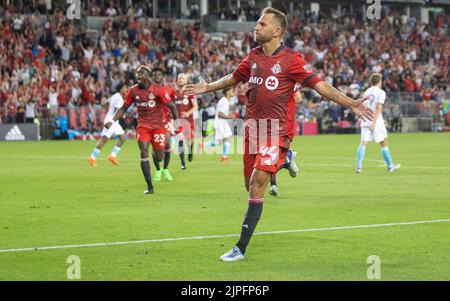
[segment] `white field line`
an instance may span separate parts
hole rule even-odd
[[[199,240],[208,239],[234,237],[239,237],[239,234],[224,234],[222,235],[198,236],[171,238],[145,240],[139,240],[116,242],[107,242],[84,244],[63,245],[25,248],[7,249],[0,249],[0,253],[4,253],[21,252],[42,250],[63,249],[71,248],[94,247],[140,244],[149,243],[157,243],[173,241]],[[450,219],[434,219],[436,220],[419,221],[403,222],[380,224],[359,225],[349,226],[343,226],[320,228],[315,228],[295,230],[286,230],[278,231],[260,232],[254,234],[256,235],[272,235],[276,234],[299,233],[310,232],[329,231],[342,230],[355,229],[376,228],[409,225],[440,223],[450,222]]]
[[[87,161],[87,157],[71,156],[58,155],[52,156],[26,155],[0,155],[0,158],[23,159],[29,159],[52,160],[74,160]],[[354,167],[354,164],[347,164],[325,163],[298,163],[299,166],[326,167]],[[413,169],[439,169],[450,170],[450,166],[416,166],[406,165],[402,164],[402,168]],[[331,160],[329,159],[346,160],[356,160],[350,157],[346,157],[306,156],[301,156],[301,158],[321,158]],[[138,156],[136,159],[120,158],[120,161],[131,162],[138,162]],[[386,164],[381,164],[374,166],[365,166],[365,168],[386,168]],[[220,162],[217,160],[209,160],[207,161],[202,161],[202,163],[211,164],[217,164]],[[384,160],[369,159],[365,159],[365,161],[375,162],[380,163],[384,163]],[[237,160],[227,163],[230,164],[242,165],[242,160]],[[106,163],[106,157],[98,159],[100,160],[104,159]],[[202,156],[207,154],[201,154]]]

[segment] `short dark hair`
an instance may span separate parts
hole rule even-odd
[[[116,93],[120,93],[120,92],[125,85],[125,83],[123,82],[119,82],[116,88]]]
[[[370,80],[372,86],[374,86],[378,84],[382,79],[382,75],[379,73],[375,73],[371,75]]]
[[[228,87],[224,89],[223,88],[222,92],[224,96],[228,93],[227,92],[231,90],[232,88],[233,87]]]
[[[288,23],[286,15],[282,12],[276,9],[269,7],[267,7],[262,10],[261,15],[264,14],[274,14],[274,18],[279,24],[282,29],[282,33],[283,35],[285,31]]]
[[[164,74],[164,73],[163,69],[162,69],[158,67],[154,67],[151,71],[151,73],[152,77],[154,73],[158,71],[159,71]]]

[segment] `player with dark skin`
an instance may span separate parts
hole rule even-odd
[[[168,171],[168,167],[170,159],[170,153],[171,149],[170,140],[171,134],[168,130],[166,133],[166,144],[163,156],[164,160],[164,170],[162,170],[168,173],[164,175],[167,177],[165,178],[171,181],[172,177]],[[164,77],[163,70],[157,67],[155,67],[154,69],[153,67],[151,74],[153,82],[157,85],[162,86],[163,86],[164,81]],[[158,157],[156,156],[156,152],[154,152],[154,163],[157,170],[158,171],[160,170],[160,166],[159,162],[162,160],[158,160]],[[160,181],[155,178],[154,181]],[[175,105],[172,101],[171,104]]]
[[[152,84],[151,80],[152,72],[149,67],[141,66],[136,72],[137,87],[141,90],[146,91],[152,89]],[[149,141],[138,141],[140,152],[140,156],[141,160],[148,160],[149,156]],[[171,101],[165,104],[170,110],[172,114],[173,118],[175,122],[175,127],[177,130],[177,123],[178,113],[175,104]],[[117,111],[113,118],[113,122],[120,119],[123,116],[127,109],[127,106],[124,105]],[[155,150],[155,159],[159,162],[163,161],[165,150],[163,149]],[[108,129],[112,124],[112,122],[109,122],[104,126]],[[144,193],[153,193],[153,189],[149,189]],[[163,123],[160,127],[164,127]]]

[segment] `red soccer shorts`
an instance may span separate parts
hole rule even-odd
[[[248,140],[246,140],[245,145],[245,152],[243,156],[243,160],[244,166],[243,170],[244,176],[249,177],[252,175],[253,169],[256,169],[269,172],[274,174],[280,169],[286,158],[288,152],[288,148],[284,148],[277,145],[267,146],[259,146],[256,153],[248,153]]]
[[[189,140],[192,140],[194,137],[194,122],[189,122],[189,124],[185,123],[187,122],[182,122],[181,124],[180,122],[179,130],[174,133],[178,134],[182,133],[182,135],[180,135],[180,139],[184,139],[185,138]]]
[[[167,122],[165,126],[166,132],[167,133],[171,136],[175,136],[175,133],[173,121],[172,120],[168,122]]]
[[[150,142],[152,145],[153,150],[161,150],[165,149],[166,143],[166,130],[163,126],[163,128],[155,129],[151,129],[144,127],[137,127],[137,140],[143,142]]]
[[[192,140],[194,137],[194,122],[192,122],[194,121],[190,122],[190,126],[187,130],[187,135],[188,139]]]

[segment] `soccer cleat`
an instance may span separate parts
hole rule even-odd
[[[361,173],[363,171],[359,168],[358,168],[354,171],[357,173]]]
[[[244,253],[236,246],[234,246],[231,250],[220,257],[220,260],[226,262],[237,261],[245,259]]]
[[[144,194],[153,194],[154,192],[154,191],[153,187],[148,187],[148,188],[145,192],[144,190]]]
[[[184,170],[186,169],[186,166],[185,165],[181,165],[181,169]]]
[[[222,156],[220,159],[221,162],[228,163],[230,162],[230,159],[228,157]]]
[[[277,185],[271,185],[269,192],[272,196],[276,196],[275,197],[280,195],[279,192]]]
[[[160,181],[161,179],[162,171],[160,170],[156,170],[154,177],[154,181]]]
[[[394,164],[390,167],[388,168],[388,172],[393,172],[401,167],[401,165],[397,163],[395,164]]]
[[[112,162],[114,165],[119,166],[119,162],[118,162],[117,158],[111,155],[109,155],[108,158],[108,160]]]
[[[298,152],[292,151],[291,152],[292,154],[290,160],[288,167],[287,166],[290,176],[293,178],[295,178],[297,175],[299,171],[299,169],[297,165],[296,164],[295,160],[297,153]]]
[[[88,158],[89,165],[93,167],[97,167],[97,164],[95,159],[90,156]]]
[[[191,162],[193,161],[193,154],[188,154],[188,161]]]
[[[166,180],[170,181],[174,180],[173,179],[168,169],[163,169],[162,172]]]

